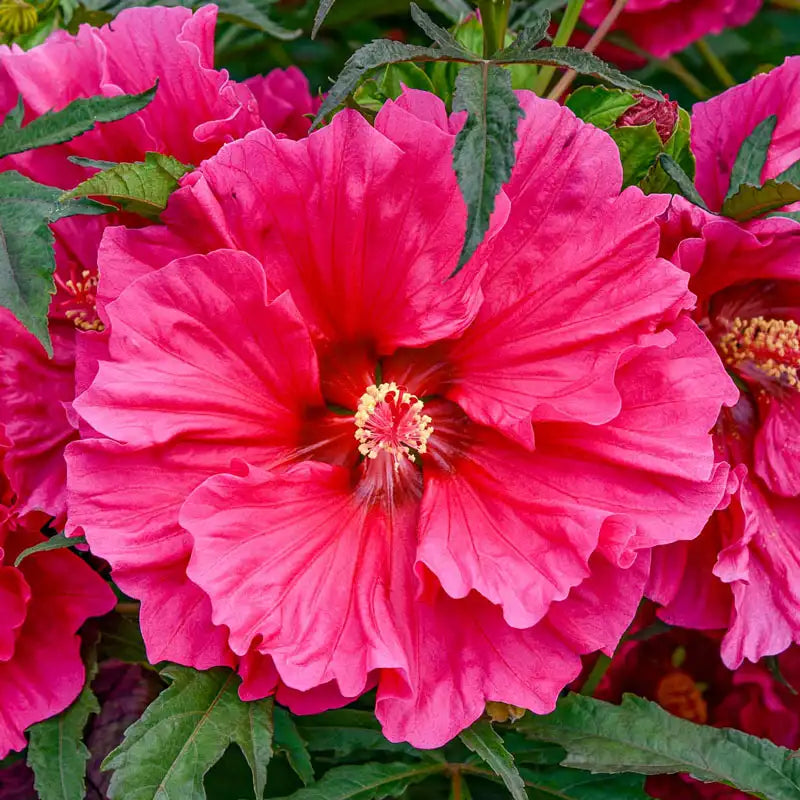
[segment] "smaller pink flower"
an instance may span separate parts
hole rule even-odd
[[[308,134],[312,121],[321,104],[321,97],[314,97],[310,94],[308,81],[304,74],[294,65],[285,70],[276,69],[265,76],[255,76],[244,81],[244,85],[250,89],[257,101],[261,117],[268,128],[274,132],[296,140],[303,138]]]
[[[635,43],[657,57],[664,58],[686,47],[693,42],[709,34],[718,33],[726,28],[744,25],[753,18],[762,4],[762,0],[629,0],[614,28],[627,33]],[[582,11],[583,18],[591,25],[598,26],[609,13],[613,5],[613,0],[587,0]]]
[[[46,515],[31,513],[20,517],[16,510],[14,492],[3,471],[3,457],[8,451],[9,444],[0,426],[0,760],[13,750],[22,750],[26,745],[24,731],[31,725],[59,713],[75,699],[84,684],[85,672],[80,655],[80,638],[75,634],[87,618],[107,613],[115,604],[115,597],[103,580],[72,552],[60,550],[29,555],[17,568],[13,564],[22,551],[46,540],[40,530],[47,521]]]

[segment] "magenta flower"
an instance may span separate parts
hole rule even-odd
[[[667,606],[661,613],[667,621],[689,627],[728,629],[722,645],[723,660],[730,666],[781,652],[800,639],[800,482],[796,442],[800,440],[800,224],[788,218],[767,218],[743,224],[705,212],[676,197],[662,225],[662,254],[691,274],[690,287],[700,298],[694,315],[743,389],[736,407],[723,410],[714,432],[718,453],[734,467],[725,502],[699,539],[670,547],[656,554],[650,596]],[[770,113],[779,117],[762,179],[773,177],[799,158],[796,78],[800,58],[792,58],[781,67],[695,107],[693,118],[693,148],[698,160],[697,185],[711,208],[719,208],[726,192],[735,155],[748,133]]]
[[[2,167],[15,169],[42,183],[71,189],[91,173],[67,160],[70,154],[110,161],[140,161],[148,151],[161,151],[196,166],[226,143],[264,125],[261,114],[270,113],[267,123],[277,132],[302,136],[303,114],[312,110],[312,98],[302,76],[294,70],[251,79],[246,86],[230,81],[225,71],[213,70],[213,42],[216,8],[207,5],[195,14],[184,8],[138,8],[122,12],[112,24],[98,29],[84,24],[75,37],[58,31],[40,46],[23,53],[19,48],[0,47],[0,112],[8,112],[21,93],[31,118],[53,108],[60,109],[78,97],[141,92],[161,80],[155,100],[141,112],[119,121],[103,125],[67,144],[39,149],[5,159]],[[0,333],[4,346],[0,356],[0,417],[14,446],[7,458],[7,468],[25,505],[22,510],[43,509],[54,515],[63,515],[66,501],[63,449],[76,435],[67,410],[75,394],[75,338],[94,338],[103,325],[95,310],[97,248],[104,228],[114,219],[81,216],[56,223],[56,294],[50,307],[50,326],[56,358],[50,361],[37,341],[5,310],[0,308]]]
[[[580,669],[580,653],[614,648],[640,602],[653,546],[695,536],[722,497],[728,469],[716,464],[709,429],[734,391],[707,339],[682,312],[693,305],[686,274],[657,256],[658,226],[668,198],[619,190],[623,172],[612,140],[556,104],[523,92],[518,163],[499,203],[489,237],[466,267],[453,278],[467,216],[451,165],[456,125],[433,96],[412,91],[379,112],[374,129],[355,112],[343,111],[329,126],[296,143],[258,130],[203,164],[173,197],[162,227],[108,230],[101,249],[100,303],[110,323],[109,352],[74,407],[96,434],[68,447],[71,528],[85,530],[94,551],[111,562],[118,585],[142,601],[141,621],[151,660],[170,659],[196,666],[239,664],[246,699],[273,693],[301,714],[339,705],[377,685],[377,713],[389,738],[438,747],[477,718],[491,699],[546,713]]]
[[[762,0],[629,0],[615,25],[616,29],[628,34],[635,43],[658,58],[665,58],[707,35],[721,32],[723,29],[745,25],[755,16],[762,4]],[[597,27],[608,14],[614,4],[613,0],[586,0],[582,14],[587,23]]]
[[[45,540],[40,530],[47,521],[47,515],[33,513],[22,516],[18,513],[14,492],[3,471],[3,458],[8,451],[9,444],[0,425],[0,760],[12,750],[22,750],[26,745],[24,731],[31,725],[60,712],[75,699],[83,686],[85,677],[77,630],[89,617],[104,614],[114,606],[115,597],[103,580],[74,554],[63,550],[28,555],[17,568],[13,564],[22,551]]]

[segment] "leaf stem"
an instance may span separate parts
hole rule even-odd
[[[505,38],[510,10],[511,0],[478,0],[478,6],[480,11],[484,34],[483,49],[484,58],[489,59],[505,46]]]
[[[661,66],[680,80],[687,88],[691,92],[700,100],[705,100],[712,96],[711,91],[690,72],[686,68],[677,58],[673,56],[660,62]]]
[[[552,42],[553,46],[563,46],[567,45],[576,26],[584,4],[586,0],[569,0],[556,33]],[[555,72],[555,66],[543,66],[540,71],[533,88],[537,95],[544,95]]]
[[[616,0],[609,12],[595,31],[583,49],[585,52],[593,53],[607,35],[626,6],[628,0]],[[558,100],[567,90],[571,85],[577,74],[574,70],[569,70],[562,77],[548,96],[549,99]]]
[[[737,84],[736,81],[705,39],[700,39],[695,43],[698,50],[716,76],[727,89]]]
[[[603,653],[599,653],[598,657],[589,675],[580,690],[580,694],[587,696],[592,696],[601,682],[611,663],[612,659]]]

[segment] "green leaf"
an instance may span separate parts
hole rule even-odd
[[[511,76],[507,71],[484,63],[480,66],[464,68],[458,75],[453,110],[469,112],[466,122],[456,138],[453,155],[453,164],[468,213],[465,241],[455,274],[466,264],[482,241],[488,229],[496,198],[502,187],[509,180],[514,164],[518,122],[525,115],[511,87]]]
[[[782,172],[774,179],[778,182],[788,182],[796,184],[800,184],[800,160],[799,160]]]
[[[18,555],[13,565],[17,567],[29,556],[37,553],[60,549],[68,548],[77,545],[87,544],[85,537],[75,537],[67,538],[64,533],[58,533],[45,541],[24,550]]]
[[[315,16],[311,36],[312,39],[316,37],[324,21],[332,7],[335,1],[336,0],[320,0],[318,8]]]
[[[583,86],[572,92],[566,100],[565,105],[582,120],[603,130],[607,130],[612,127],[621,116],[638,101],[631,93],[616,89],[611,89],[601,86]]]
[[[621,707],[581,695],[572,694],[559,701],[556,711],[546,716],[527,715],[515,725],[517,730],[532,738],[556,742],[568,751],[562,765],[598,773],[634,772],[645,775],[687,773],[702,781],[723,783],[770,800],[796,800],[800,795],[800,761],[792,751],[735,730],[696,724],[671,715],[656,704],[632,695],[625,695]]]
[[[100,635],[100,641],[98,645],[98,657],[100,661],[112,658],[129,663],[137,663],[152,669],[148,661],[145,647],[137,617],[116,613],[105,615],[98,623]]]
[[[766,161],[769,148],[777,122],[777,115],[771,115],[757,125],[749,136],[744,140],[735,160],[731,173],[729,188],[726,197],[726,201],[735,196],[743,184],[761,186],[761,177]]]
[[[169,196],[179,185],[179,179],[194,168],[190,165],[184,165],[173,157],[159,153],[147,152],[144,162],[121,163],[92,176],[73,189],[63,194],[61,199],[67,199],[91,196],[101,196],[119,204],[123,210],[150,218],[156,218],[166,207]]]
[[[600,800],[651,800],[644,788],[644,777],[632,774],[604,775],[592,774],[584,771],[562,767],[540,768],[536,769],[521,767],[520,772],[530,795],[539,800]]]
[[[468,56],[472,55],[458,42],[450,32],[432,22],[434,21],[413,1],[410,5],[410,11],[412,19],[419,28],[433,41],[446,51],[453,51],[458,53],[462,53]]]
[[[424,47],[383,39],[378,39],[364,46],[351,55],[343,69],[323,100],[314,122],[315,127],[352,94],[363,79],[374,70],[388,65],[406,62],[462,61],[480,62],[480,57],[457,53],[447,53],[437,47]]]
[[[96,123],[118,120],[138,111],[150,103],[157,90],[157,85],[139,94],[109,97],[99,96],[74,100],[62,110],[57,112],[49,111],[32,120],[25,127],[20,127],[22,120],[22,99],[20,95],[17,107],[7,114],[0,128],[0,157],[47,145],[63,143],[94,128]]]
[[[431,0],[431,4],[442,14],[456,24],[472,13],[473,9],[463,0]]]
[[[298,717],[294,719],[299,732],[312,752],[329,751],[333,752],[337,759],[342,759],[358,751],[373,751],[377,750],[399,754],[403,753],[419,757],[426,755],[405,743],[392,743],[385,738],[373,713],[354,709],[340,709],[317,715]]]
[[[679,114],[678,123],[670,138],[663,146],[663,152],[675,161],[691,181],[694,177],[696,165],[694,156],[691,150],[690,142],[691,120],[690,116],[683,108],[679,108]],[[646,194],[659,193],[676,193],[678,189],[677,185],[665,172],[659,160],[652,166],[647,175],[639,184],[642,189]]]
[[[618,146],[623,169],[623,180],[624,186],[629,186],[637,183],[642,180],[657,161],[659,155],[662,151],[662,141],[653,122],[646,125],[618,127],[612,127],[607,130],[609,134]]]
[[[770,214],[766,215],[772,217],[783,217],[795,220],[800,222],[800,212],[779,212]]]
[[[513,59],[520,55],[524,61],[534,50],[539,43],[546,37],[551,19],[549,10],[543,10],[535,20],[521,30],[514,40],[498,55],[504,59]]]
[[[43,800],[83,800],[86,794],[85,776],[86,764],[90,754],[83,742],[84,730],[90,715],[99,712],[99,705],[89,685],[91,678],[91,670],[87,682],[78,698],[63,712],[55,717],[32,726],[29,730],[28,764],[34,772],[37,796]]]
[[[778,182],[774,180],[769,180],[762,186],[756,186],[746,183],[740,185],[735,195],[729,196],[724,202],[720,213],[738,221],[746,221],[776,210],[795,202],[800,201],[800,187],[788,182]]]
[[[709,210],[707,205],[697,190],[692,180],[675,160],[670,156],[663,152],[658,158],[658,162],[664,171],[671,180],[675,182],[681,194],[693,203],[707,211]]]
[[[444,770],[440,764],[370,763],[355,766],[336,767],[328,771],[319,782],[296,792],[283,800],[376,800],[398,797],[410,786]]]
[[[67,160],[79,166],[96,169],[103,170],[116,166],[117,162],[98,160],[72,155]]]
[[[489,721],[479,720],[470,727],[459,734],[461,741],[473,752],[483,759],[502,780],[515,800],[527,800],[527,796],[522,778],[512,756],[505,747],[502,739]]]
[[[0,306],[7,308],[41,342],[48,354],[52,357],[52,347],[47,325],[47,314],[51,295],[54,291],[53,274],[56,267],[53,246],[54,238],[47,224],[66,216],[78,214],[102,214],[114,209],[87,199],[57,202],[63,190],[38,184],[14,171],[0,172]]]
[[[425,71],[413,63],[390,64],[374,78],[369,79],[358,88],[354,95],[355,102],[361,107],[377,113],[389,99],[395,99],[401,95],[404,86],[409,88],[433,92],[434,87]]]
[[[108,793],[111,800],[205,800],[204,775],[222,756],[231,743],[238,744],[251,766],[256,797],[262,798],[272,743],[271,700],[243,703],[237,695],[238,679],[234,672],[219,668],[203,672],[171,665],[161,673],[172,683],[148,708],[142,717],[127,730],[123,743],[108,756],[102,768],[114,770]]]
[[[274,747],[285,754],[290,765],[306,786],[312,784],[315,778],[314,771],[308,749],[289,712],[279,706],[275,706],[273,712],[274,734]]]
[[[514,51],[510,56],[505,55],[506,51],[502,51],[491,62],[500,65],[519,63],[531,63],[569,68],[580,74],[593,75],[606,81],[619,88],[641,93],[649,97],[660,101],[664,99],[658,91],[641,83],[608,64],[593,54],[571,47],[542,47],[523,52]]]

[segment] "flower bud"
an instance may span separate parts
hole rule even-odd
[[[639,101],[627,110],[617,121],[616,127],[643,126],[653,121],[657,132],[663,143],[668,141],[675,129],[679,117],[678,102],[668,100],[658,101],[637,92],[634,96]]]

